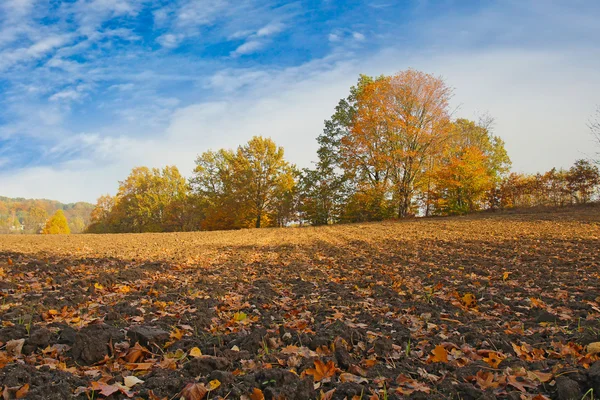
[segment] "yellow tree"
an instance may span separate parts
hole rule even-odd
[[[67,219],[65,216],[63,211],[59,209],[54,214],[46,223],[42,231],[43,234],[69,234],[70,232]]]
[[[142,167],[134,168],[126,180],[119,183],[119,190],[116,197],[115,204],[111,212],[111,216],[118,225],[118,230],[125,232],[157,232],[165,230],[166,221],[178,219],[167,215],[168,210],[175,212],[176,208],[169,208],[170,204],[185,199],[188,193],[188,185],[175,166],[168,166],[162,169]]]
[[[251,222],[254,227],[259,228],[270,223],[276,223],[272,217],[277,211],[277,201],[293,190],[296,183],[294,169],[284,158],[284,151],[282,147],[278,146],[269,138],[254,136],[245,146],[240,146],[232,160],[232,170],[236,196],[243,200],[244,208],[240,211],[242,219]]]

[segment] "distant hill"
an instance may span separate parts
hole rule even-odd
[[[67,218],[72,233],[81,233],[90,222],[90,215],[95,205],[89,203],[83,202],[64,204],[56,200],[38,199],[12,198],[0,196],[0,233],[9,234],[32,233],[39,233],[46,220],[55,212],[59,209],[63,210]]]

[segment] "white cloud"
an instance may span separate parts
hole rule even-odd
[[[366,39],[365,35],[359,32],[353,32],[352,37],[357,41],[364,41]]]
[[[48,54],[54,50],[66,44],[70,39],[71,35],[64,34],[66,35],[55,35],[41,39],[27,47],[18,48],[13,50],[0,51],[0,72],[11,67],[16,64],[36,60]]]
[[[237,47],[237,49],[236,50],[232,52],[232,56],[234,56],[245,55],[254,53],[262,48],[263,48],[264,44],[263,42],[256,40],[250,40]]]
[[[331,42],[339,42],[341,39],[340,35],[337,33],[330,33],[328,36],[328,40]]]
[[[283,23],[278,22],[276,23],[272,23],[268,25],[265,26],[257,31],[256,35],[259,37],[269,36],[274,34],[279,33],[284,30],[285,26]]]
[[[164,34],[156,38],[156,42],[158,42],[162,47],[169,48],[174,48],[178,46],[182,40],[183,39],[183,35],[178,35],[168,33],[170,34]]]
[[[48,99],[51,101],[60,101],[64,100],[68,101],[72,101],[80,99],[82,97],[82,93],[78,91],[71,89],[67,90],[65,90],[57,93],[53,95]]]

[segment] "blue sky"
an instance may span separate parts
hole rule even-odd
[[[388,0],[361,1],[131,0],[1,0],[0,5],[0,195],[49,198],[65,201],[94,201],[100,194],[117,191],[117,181],[125,178],[132,166],[176,164],[186,176],[191,172],[196,155],[210,148],[235,147],[255,135],[269,136],[285,147],[287,158],[303,168],[316,158],[316,135],[360,73],[388,74],[411,67],[439,75],[454,89],[453,108],[455,116],[474,118],[486,112],[495,118],[495,133],[505,140],[516,171],[529,172],[569,166],[574,160],[594,153],[586,122],[600,102],[600,23],[600,2],[593,0],[548,1]]]

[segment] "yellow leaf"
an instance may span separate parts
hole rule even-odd
[[[247,318],[247,314],[243,312],[236,312],[233,317],[236,322],[240,322],[246,319]]]
[[[512,273],[513,272],[504,272],[503,275],[503,280],[506,281]]]
[[[195,347],[190,350],[189,355],[193,357],[198,357],[202,356],[202,352],[201,351],[198,347]]]
[[[208,384],[208,391],[211,391],[217,389],[221,384],[221,382],[219,380],[215,379],[216,380],[211,380]]]
[[[179,340],[183,337],[185,332],[184,331],[179,329],[180,328],[175,328],[170,334],[170,338],[174,339],[175,340]]]
[[[476,304],[476,299],[474,295],[470,293],[466,293],[462,298],[462,302],[467,308],[474,307]]]
[[[101,284],[97,282],[94,285],[95,289],[100,290],[104,289],[104,286]]]

